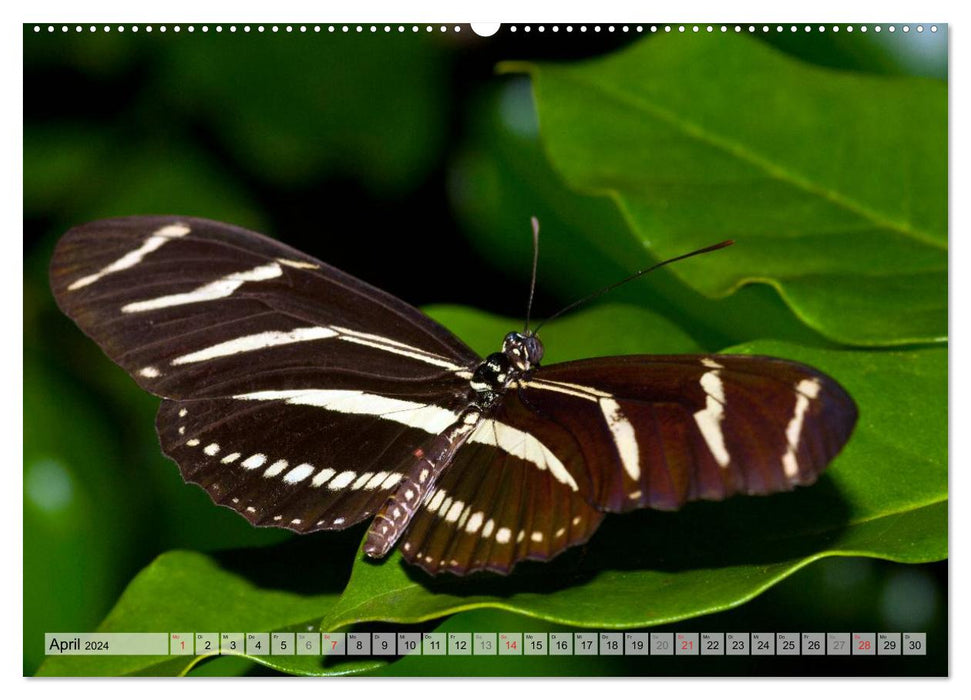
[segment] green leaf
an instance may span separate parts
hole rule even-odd
[[[941,348],[891,352],[821,350],[775,341],[760,341],[728,349],[732,352],[772,355],[803,361],[832,375],[845,386],[858,403],[861,419],[849,444],[817,485],[766,498],[738,497],[723,503],[694,503],[675,513],[648,511],[609,517],[586,547],[572,550],[548,564],[522,563],[511,576],[430,577],[403,563],[397,551],[382,563],[367,562],[359,552],[346,590],[320,621],[322,630],[368,621],[413,623],[479,607],[495,607],[555,622],[590,627],[628,628],[664,623],[738,606],[815,559],[828,556],[867,556],[912,563],[938,560],[947,557],[947,351]],[[577,318],[552,323],[542,334],[552,361],[635,350],[617,318],[631,309],[594,309]],[[498,337],[515,323],[472,310],[432,309],[432,314],[483,352],[488,349],[485,336]],[[569,346],[554,342],[567,328],[575,338]],[[659,340],[643,334],[638,342],[651,346]],[[667,351],[675,351],[679,341],[672,339]],[[637,311],[646,327],[647,312]],[[682,338],[684,352],[692,349]]]
[[[533,79],[542,137],[552,163],[571,188],[611,196],[619,205],[635,241],[662,259],[730,237],[738,243],[732,250],[683,262],[672,271],[707,296],[722,296],[751,281],[773,285],[802,321],[832,339],[857,346],[939,341],[947,336],[947,93],[945,83],[927,79],[865,76],[805,65],[745,36],[713,34],[688,37],[661,36],[640,41],[622,52],[576,64],[505,64],[505,71],[527,71]]]
[[[230,632],[311,631],[337,598],[347,578],[347,569],[357,544],[359,532],[321,538],[313,536],[273,548],[239,550],[211,556],[187,551],[171,551],[160,556],[133,579],[97,632]],[[51,656],[40,666],[39,675],[56,676],[183,675],[206,657],[136,656]],[[241,656],[285,673],[304,675],[340,675],[379,667],[386,662],[373,660],[333,660],[315,656]]]
[[[533,314],[538,318],[546,317],[584,294],[619,280],[657,261],[634,237],[614,203],[605,197],[579,194],[569,189],[551,166],[541,147],[536,123],[536,117],[528,77],[506,75],[501,84],[473,104],[467,128],[470,140],[452,164],[449,179],[451,199],[466,233],[479,255],[505,274],[516,274],[528,288],[532,257],[529,216],[537,216],[541,224],[537,303]],[[766,285],[749,285],[724,298],[711,300],[677,278],[671,268],[663,268],[610,292],[608,300],[637,304],[677,322],[706,350],[713,351],[728,345],[766,336],[770,328],[772,337],[810,345],[833,344],[799,321],[773,288]],[[546,295],[556,295],[556,300],[545,300]]]

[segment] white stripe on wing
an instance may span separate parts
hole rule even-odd
[[[129,252],[122,257],[93,274],[80,278],[69,285],[68,289],[72,291],[89,285],[109,274],[134,267],[142,261],[146,255],[157,250],[169,241],[184,236],[190,232],[189,227],[183,224],[173,224],[161,228],[151,234],[138,249]]]

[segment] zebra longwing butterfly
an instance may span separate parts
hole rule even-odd
[[[848,439],[858,415],[853,400],[833,379],[809,367],[787,360],[749,356],[632,356],[590,359],[540,367],[544,346],[531,331],[506,335],[501,350],[483,359],[443,327],[399,299],[272,239],[229,225],[194,218],[134,217],[100,221],[74,228],[59,241],[51,266],[52,289],[60,308],[144,389],[163,398],[156,425],[164,453],[177,463],[185,480],[202,486],[216,503],[235,509],[255,525],[283,527],[302,533],[345,528],[373,516],[364,546],[367,556],[382,558],[399,541],[403,558],[430,573],[508,572],[522,559],[547,560],[591,537],[605,514],[647,507],[669,511],[695,499],[721,500],[735,494],[770,494],[813,482]]]

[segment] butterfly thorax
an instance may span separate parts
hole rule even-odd
[[[538,367],[543,355],[543,345],[535,335],[510,332],[503,340],[502,351],[490,354],[474,370],[470,382],[471,396],[468,404],[458,415],[455,421],[436,437],[414,451],[400,471],[405,474],[398,487],[375,516],[368,531],[364,547],[365,554],[373,558],[384,557],[409,525],[418,508],[433,493],[440,476],[449,465],[458,449],[472,436],[483,416],[499,402],[509,386],[519,378],[526,377]]]
[[[543,345],[535,335],[512,332],[504,337],[502,351],[490,354],[474,371],[469,384],[474,393],[473,402],[481,409],[489,408],[500,398],[507,388],[514,380],[538,366],[543,354]]]
[[[498,352],[490,355],[476,368],[470,381],[470,386],[474,393],[473,402],[481,408],[487,408],[495,403],[518,373],[505,354]]]

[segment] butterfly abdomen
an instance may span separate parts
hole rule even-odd
[[[458,419],[441,434],[415,450],[409,457],[410,464],[403,467],[404,479],[376,515],[368,531],[364,547],[365,554],[373,558],[382,558],[386,555],[409,526],[413,517],[432,492],[441,474],[451,463],[456,452],[468,439],[477,427],[482,415],[481,410],[476,406],[471,406],[459,414]]]

